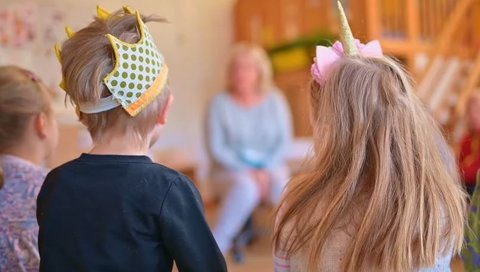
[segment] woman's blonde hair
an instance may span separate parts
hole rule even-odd
[[[228,71],[230,75],[236,60],[239,56],[246,56],[252,59],[257,67],[259,77],[258,90],[261,92],[265,92],[271,90],[274,86],[273,79],[273,75],[271,63],[267,53],[264,49],[259,46],[251,44],[245,43],[239,43],[233,47],[229,62],[229,67]],[[228,80],[228,84],[227,88],[231,91],[234,87],[229,75]]]
[[[462,246],[466,207],[466,196],[462,189],[452,153],[435,122],[414,93],[412,82],[405,71],[393,60],[386,58],[345,58],[336,63],[323,86],[312,81],[311,88],[311,115],[314,134],[314,156],[307,162],[305,171],[293,178],[286,190],[273,240],[276,249],[285,250],[289,256],[300,251],[308,252],[307,261],[308,271],[317,271],[322,253],[329,250],[325,245],[334,228],[348,224],[355,229],[345,256],[341,262],[344,271],[411,271],[418,268],[433,266],[443,254],[458,253]]]
[[[102,80],[113,70],[115,63],[115,55],[111,44],[105,34],[110,34],[127,43],[136,43],[141,37],[136,15],[127,13],[123,9],[114,13],[105,20],[97,17],[91,24],[75,33],[73,37],[64,42],[61,49],[62,65],[62,73],[68,96],[74,105],[81,103],[96,103],[101,98],[112,95]],[[100,140],[107,130],[117,129],[119,133],[127,133],[133,136],[136,140],[141,141],[153,128],[157,122],[158,117],[163,110],[171,92],[167,87],[151,104],[135,117],[131,117],[120,107],[104,112],[92,114],[79,113],[80,121],[86,125],[93,139]],[[152,21],[163,22],[163,20],[153,16],[146,17],[142,16],[142,20],[146,23]]]
[[[52,112],[52,93],[32,72],[15,66],[0,66],[0,154],[4,153],[9,148],[19,143],[19,139],[23,139],[28,123],[32,117],[40,113],[45,113],[50,115]],[[0,165],[0,189],[4,186],[4,180],[3,171]]]

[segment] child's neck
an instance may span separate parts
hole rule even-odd
[[[116,136],[105,139],[101,141],[93,141],[94,146],[90,152],[90,154],[105,155],[135,155],[139,156],[147,154],[150,146],[149,143],[150,142],[149,138],[141,144],[134,141],[130,138],[120,136]]]

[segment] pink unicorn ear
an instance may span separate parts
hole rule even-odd
[[[316,46],[316,58],[314,63],[312,67],[312,75],[318,83],[322,84],[326,80],[326,75],[331,66],[339,59],[340,59],[340,55],[335,52],[336,51],[329,47],[320,46]]]
[[[361,50],[361,55],[365,57],[382,57],[383,55],[383,51],[380,43],[377,39],[366,44]]]

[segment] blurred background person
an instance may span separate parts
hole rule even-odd
[[[234,47],[228,69],[228,85],[225,91],[215,96],[211,104],[208,119],[208,148],[213,161],[212,178],[218,193],[224,195],[217,223],[214,229],[214,235],[221,250],[225,255],[231,247],[233,239],[242,228],[256,207],[263,201],[267,200],[275,204],[279,203],[283,189],[289,178],[289,171],[286,165],[286,154],[292,139],[292,129],[290,111],[284,98],[273,85],[271,66],[266,53],[263,49],[252,45],[240,44]]]
[[[58,137],[57,124],[53,113],[51,93],[32,72],[13,66],[2,66],[0,70],[0,271],[22,271],[27,272],[39,270],[39,256],[37,244],[38,227],[35,214],[36,206],[36,198],[48,170],[41,166],[56,146]]]
[[[471,197],[475,188],[476,180],[476,175],[480,167],[480,92],[475,92],[469,98],[466,109],[466,114],[469,128],[461,143],[461,147],[459,159],[459,163],[465,187]]]

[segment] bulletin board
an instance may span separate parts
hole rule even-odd
[[[57,87],[59,78],[59,66],[56,62],[55,55],[53,49],[54,43],[60,39],[60,34],[65,23],[65,14],[61,9],[43,4],[38,4],[32,1],[14,1],[0,7],[0,65],[13,64],[30,69],[37,73],[48,86],[55,88]]]
[[[63,5],[63,6],[30,0],[21,1],[13,1],[3,0],[0,9],[0,65],[16,65],[31,70],[39,76],[46,86],[53,90],[55,94],[55,110],[59,116],[68,119],[74,118],[73,109],[65,105],[65,93],[58,87],[61,80],[60,66],[56,58],[53,45],[66,39],[64,29],[67,24],[66,18],[73,18],[68,14],[74,12],[77,14],[81,9]]]

